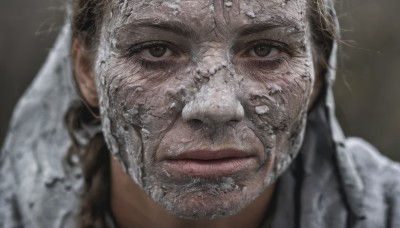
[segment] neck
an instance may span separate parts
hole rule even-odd
[[[197,220],[181,219],[167,211],[156,203],[143,191],[139,187],[131,178],[130,176],[124,173],[119,163],[114,159],[110,159],[111,165],[111,209],[118,227],[164,227],[168,228],[193,227],[209,227],[218,228],[227,227],[231,228],[240,227],[259,227],[265,216],[271,201],[275,186],[270,187],[248,206],[239,213],[229,217],[212,220]]]

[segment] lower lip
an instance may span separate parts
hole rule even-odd
[[[193,176],[222,176],[229,175],[241,172],[247,170],[255,165],[255,159],[251,157],[245,158],[232,158],[213,160],[193,160],[189,159],[175,160],[171,160],[167,161],[167,170],[174,172],[182,173]]]

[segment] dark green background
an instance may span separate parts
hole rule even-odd
[[[343,0],[337,3],[338,14],[342,25],[342,51],[339,59],[340,65],[335,92],[337,100],[337,114],[347,135],[363,137],[377,147],[381,152],[394,159],[400,161],[400,90],[400,18],[399,14],[400,6],[400,1],[396,0]],[[38,71],[46,56],[63,21],[64,15],[62,0],[14,0],[0,2],[0,133],[0,141],[2,143],[14,105]]]

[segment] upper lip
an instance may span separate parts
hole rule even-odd
[[[172,160],[197,160],[208,161],[226,159],[237,159],[250,157],[253,155],[248,152],[242,150],[231,148],[227,149],[211,150],[190,150],[182,153],[176,156],[170,157],[167,159]]]

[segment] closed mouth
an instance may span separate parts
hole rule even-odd
[[[192,176],[205,176],[203,177],[222,176],[229,175],[243,171],[254,166],[256,162],[255,156],[243,150],[231,149],[225,149],[221,150],[196,150],[188,151],[173,157],[168,157],[165,161],[167,170],[170,172],[176,172]]]

